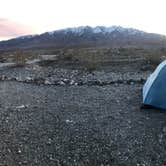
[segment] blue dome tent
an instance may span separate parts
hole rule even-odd
[[[143,88],[143,105],[146,106],[150,106],[162,109],[166,109],[166,60],[162,62],[150,76],[147,80]]]

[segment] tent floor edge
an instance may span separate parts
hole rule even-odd
[[[147,109],[155,109],[157,108],[151,105],[145,104],[141,104],[140,109],[140,110]]]

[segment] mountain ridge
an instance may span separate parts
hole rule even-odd
[[[99,26],[94,27],[86,26],[78,26],[80,27],[67,28],[49,32],[41,33],[43,34],[29,35],[23,36],[0,42],[0,49],[20,48],[43,47],[66,47],[87,46],[154,46],[154,45],[158,46],[162,46],[164,47],[166,43],[166,36],[158,34],[150,33],[145,32],[137,29],[131,28],[126,28],[119,26],[109,26],[111,27]]]

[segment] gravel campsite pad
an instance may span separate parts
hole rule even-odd
[[[98,86],[94,85],[88,86],[70,86],[66,85],[62,86],[28,84],[15,81],[0,81],[0,140],[0,165],[15,166],[21,165],[34,166],[51,166],[55,165],[60,166],[110,166],[162,166],[166,165],[166,112],[157,110],[146,110],[140,111],[142,84],[115,84],[103,86]]]

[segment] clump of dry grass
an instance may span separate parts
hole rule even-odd
[[[20,67],[25,66],[26,62],[26,57],[23,52],[19,49],[15,51],[13,55],[13,61],[15,64],[15,65]]]
[[[165,49],[157,49],[155,50],[154,49],[150,50],[150,51],[146,53],[145,57],[148,63],[152,64],[153,65],[158,65],[164,58],[166,54],[166,53]]]

